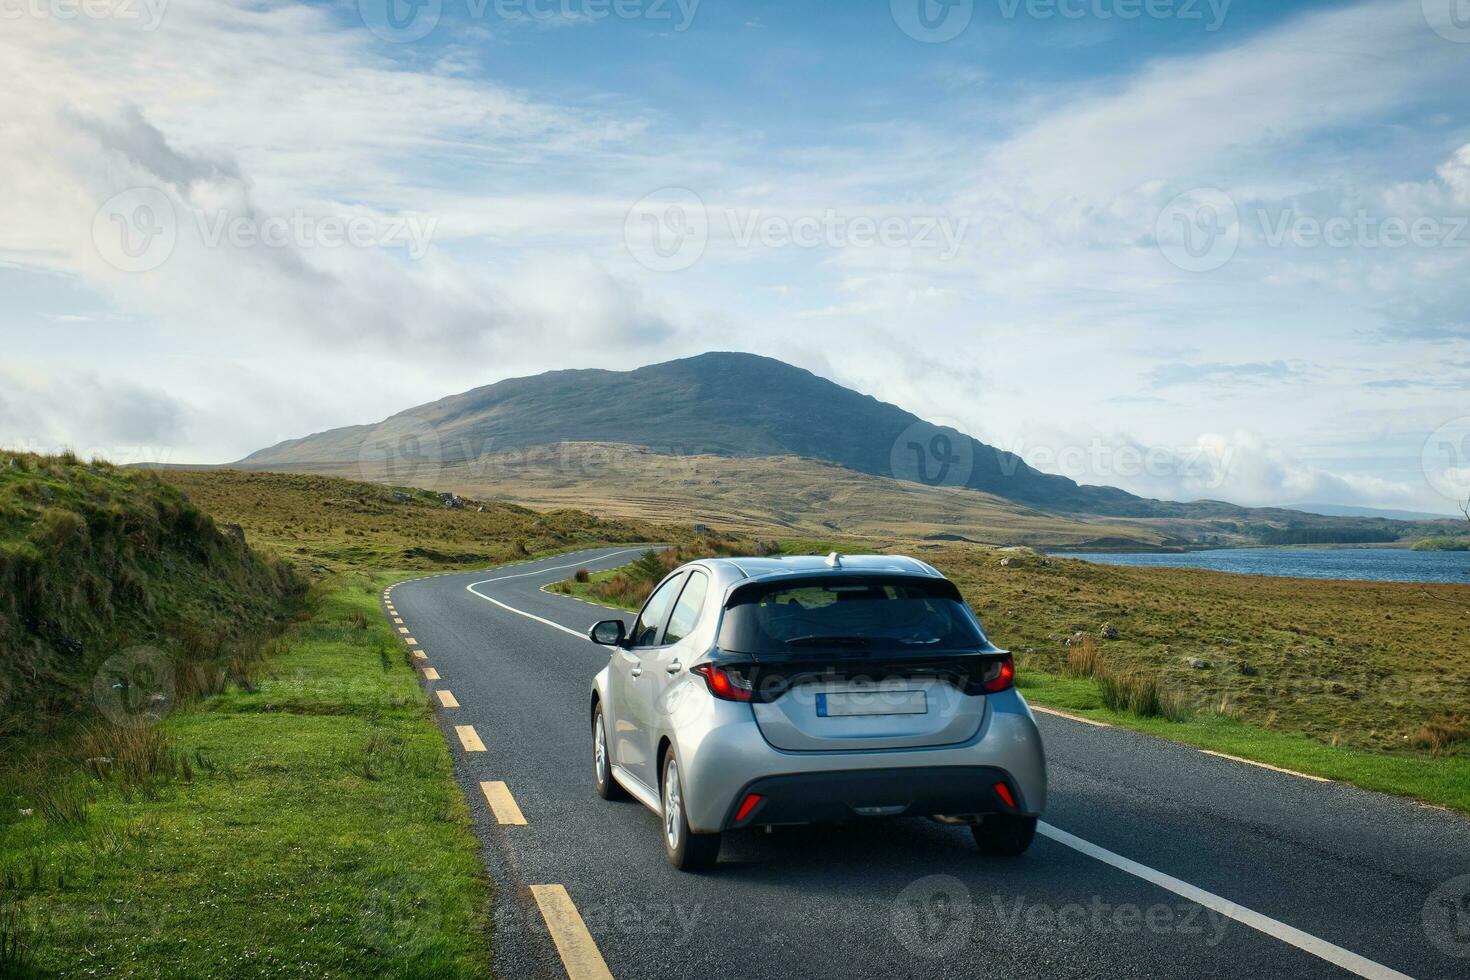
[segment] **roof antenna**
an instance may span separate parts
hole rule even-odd
[[[825,562],[827,566],[836,569],[843,568],[840,556],[836,551],[832,551],[827,557]]]

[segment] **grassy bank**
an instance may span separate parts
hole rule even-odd
[[[9,773],[0,814],[0,883],[18,956],[0,965],[0,974],[138,977],[457,977],[484,976],[488,962],[486,887],[463,796],[453,782],[451,758],[402,649],[377,609],[378,581],[354,574],[326,586],[310,619],[290,629],[258,678],[137,728],[99,724],[95,738],[33,754],[30,766],[49,769],[49,778],[38,785],[31,767]],[[112,763],[88,762],[82,755],[107,751]]]
[[[70,459],[38,465],[51,489],[42,500],[98,503],[93,470],[130,495],[140,511],[186,514],[180,533],[140,559],[153,603],[122,601],[102,629],[86,636],[89,661],[48,682],[61,691],[47,725],[19,725],[0,741],[0,976],[243,977],[462,977],[487,975],[492,941],[487,920],[489,889],[446,745],[402,645],[381,614],[376,596],[385,583],[429,570],[479,567],[580,546],[668,537],[657,529],[565,511],[553,514],[321,478],[221,472],[124,473]],[[39,510],[4,525],[37,568],[49,568],[62,552],[35,536],[46,520]],[[231,558],[293,583],[272,601],[244,602],[227,586],[244,582]],[[120,548],[108,546],[62,556],[93,578]],[[0,667],[14,667],[50,634],[32,629],[26,649],[0,645]],[[164,614],[176,608],[230,628],[173,635],[193,619]],[[59,579],[51,576],[35,594],[55,602]],[[100,667],[125,654],[118,677]]]

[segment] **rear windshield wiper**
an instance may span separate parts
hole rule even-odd
[[[866,648],[871,646],[871,639],[863,636],[819,635],[808,635],[789,639],[784,642],[789,646],[801,647],[810,646],[843,647],[859,647]]]

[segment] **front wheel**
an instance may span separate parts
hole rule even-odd
[[[981,852],[990,856],[1017,856],[1025,852],[1032,843],[1039,818],[1007,814],[990,814],[983,817],[980,822],[971,825],[973,836]]]
[[[602,708],[600,704],[594,709],[593,724],[593,753],[595,784],[598,796],[606,800],[618,800],[627,798],[627,792],[612,776],[606,729]]]
[[[665,758],[661,782],[662,790],[663,828],[664,848],[669,862],[681,871],[696,871],[712,867],[716,862],[721,843],[721,836],[718,832],[710,834],[694,833],[688,826],[679,767],[671,749]]]

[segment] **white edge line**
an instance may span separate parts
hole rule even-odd
[[[551,566],[528,572],[504,576],[472,583],[466,586],[466,590],[480,598],[508,611],[533,620],[584,640],[589,640],[585,634],[553,621],[513,607],[505,603],[476,591],[475,586],[487,584],[508,579],[531,576],[546,572],[581,566],[588,563],[584,561],[560,566]],[[623,555],[641,551],[647,549],[627,549],[594,558],[590,561],[598,562]]]
[[[1334,782],[1328,778],[1293,770],[1208,749],[1199,749],[1201,753],[1218,758],[1225,759],[1258,767],[1264,769],[1313,781],[1325,783]]]
[[[1368,980],[1413,980],[1408,976],[1340,947],[1159,871],[1107,850],[1043,822],[1038,822],[1038,833],[1088,856],[1149,882],[1344,969]]]

